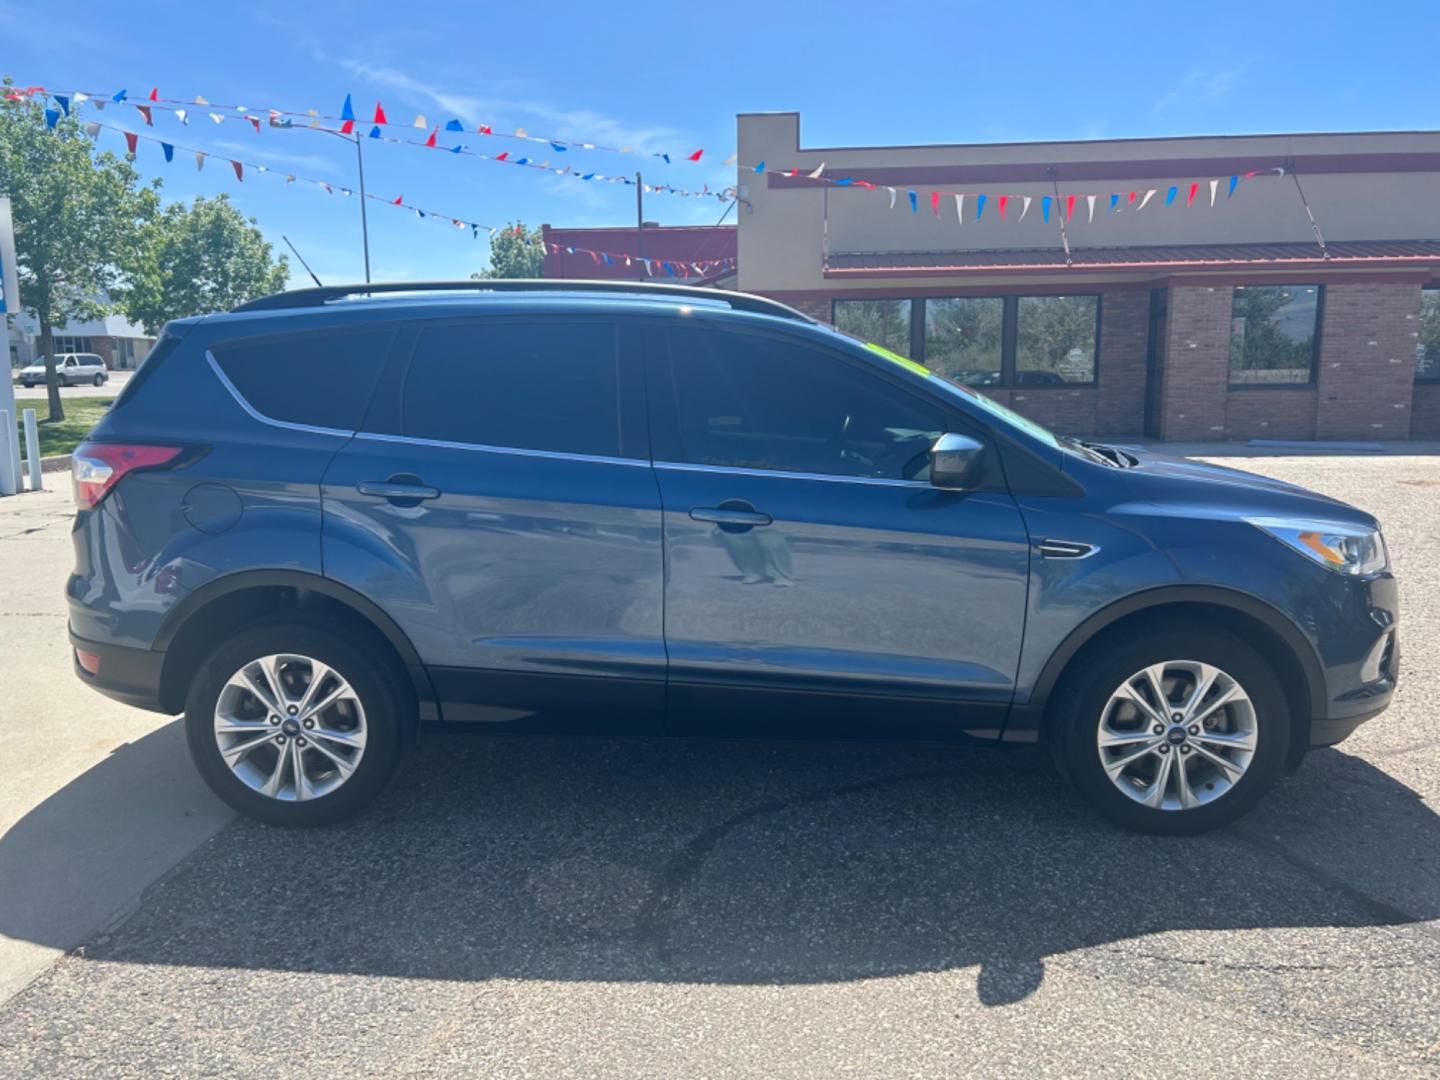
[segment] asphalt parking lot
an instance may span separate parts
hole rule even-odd
[[[1239,827],[1194,840],[1122,834],[1094,819],[1036,755],[923,745],[576,738],[428,739],[374,810],[345,827],[285,832],[228,817],[190,775],[176,724],[92,696],[69,675],[60,591],[70,558],[64,490],[0,502],[0,775],[19,778],[0,798],[0,988],[0,1075],[956,1076],[961,1075],[1433,1076],[1440,1072],[1440,612],[1440,456],[1238,458],[1230,447],[1224,463],[1298,482],[1361,505],[1382,517],[1402,587],[1402,687],[1391,709],[1337,749],[1318,751]]]

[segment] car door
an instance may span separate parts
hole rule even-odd
[[[445,719],[553,728],[622,718],[641,727],[662,718],[665,662],[662,625],[663,556],[658,491],[648,459],[642,371],[628,332],[612,321],[548,315],[544,318],[500,317],[437,321],[407,332],[382,380],[361,432],[337,456],[323,481],[325,572],[377,602],[406,632],[430,672]]]
[[[962,418],[849,354],[790,334],[734,329],[699,318],[668,329],[668,348],[649,364],[652,435],[664,513],[666,560],[666,642],[670,663],[670,713],[672,725],[783,730],[797,725],[820,734],[951,732],[998,738],[1013,691],[1023,632],[1029,556],[1026,529],[995,462],[979,490],[949,493],[928,484],[928,446],[945,430],[985,437]]]
[[[60,382],[66,384],[72,383],[75,379],[78,371],[78,363],[75,356],[67,356],[64,361],[62,370],[60,374]]]

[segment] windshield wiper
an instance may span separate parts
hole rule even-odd
[[[1133,467],[1138,464],[1138,459],[1122,450],[1109,445],[1085,442],[1079,442],[1079,445],[1092,452],[1101,456],[1118,467],[1125,468]]]

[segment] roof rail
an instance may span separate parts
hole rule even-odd
[[[566,292],[607,293],[694,299],[728,304],[734,310],[772,315],[812,323],[816,320],[789,306],[757,295],[701,287],[642,282],[562,279],[485,279],[466,281],[403,282],[326,286],[286,291],[244,303],[234,308],[234,312],[295,309],[315,307],[347,297],[394,293],[459,292],[524,293]]]

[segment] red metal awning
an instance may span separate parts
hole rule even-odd
[[[1073,248],[1069,262],[1061,248],[949,251],[885,252],[836,252],[829,255],[824,270],[826,277],[867,277],[955,275],[1006,272],[1051,272],[1077,269],[1143,272],[1288,269],[1357,268],[1423,268],[1432,264],[1440,269],[1440,240],[1410,240],[1406,241],[1346,241],[1329,243],[1323,253],[1316,243],[1276,243]]]

